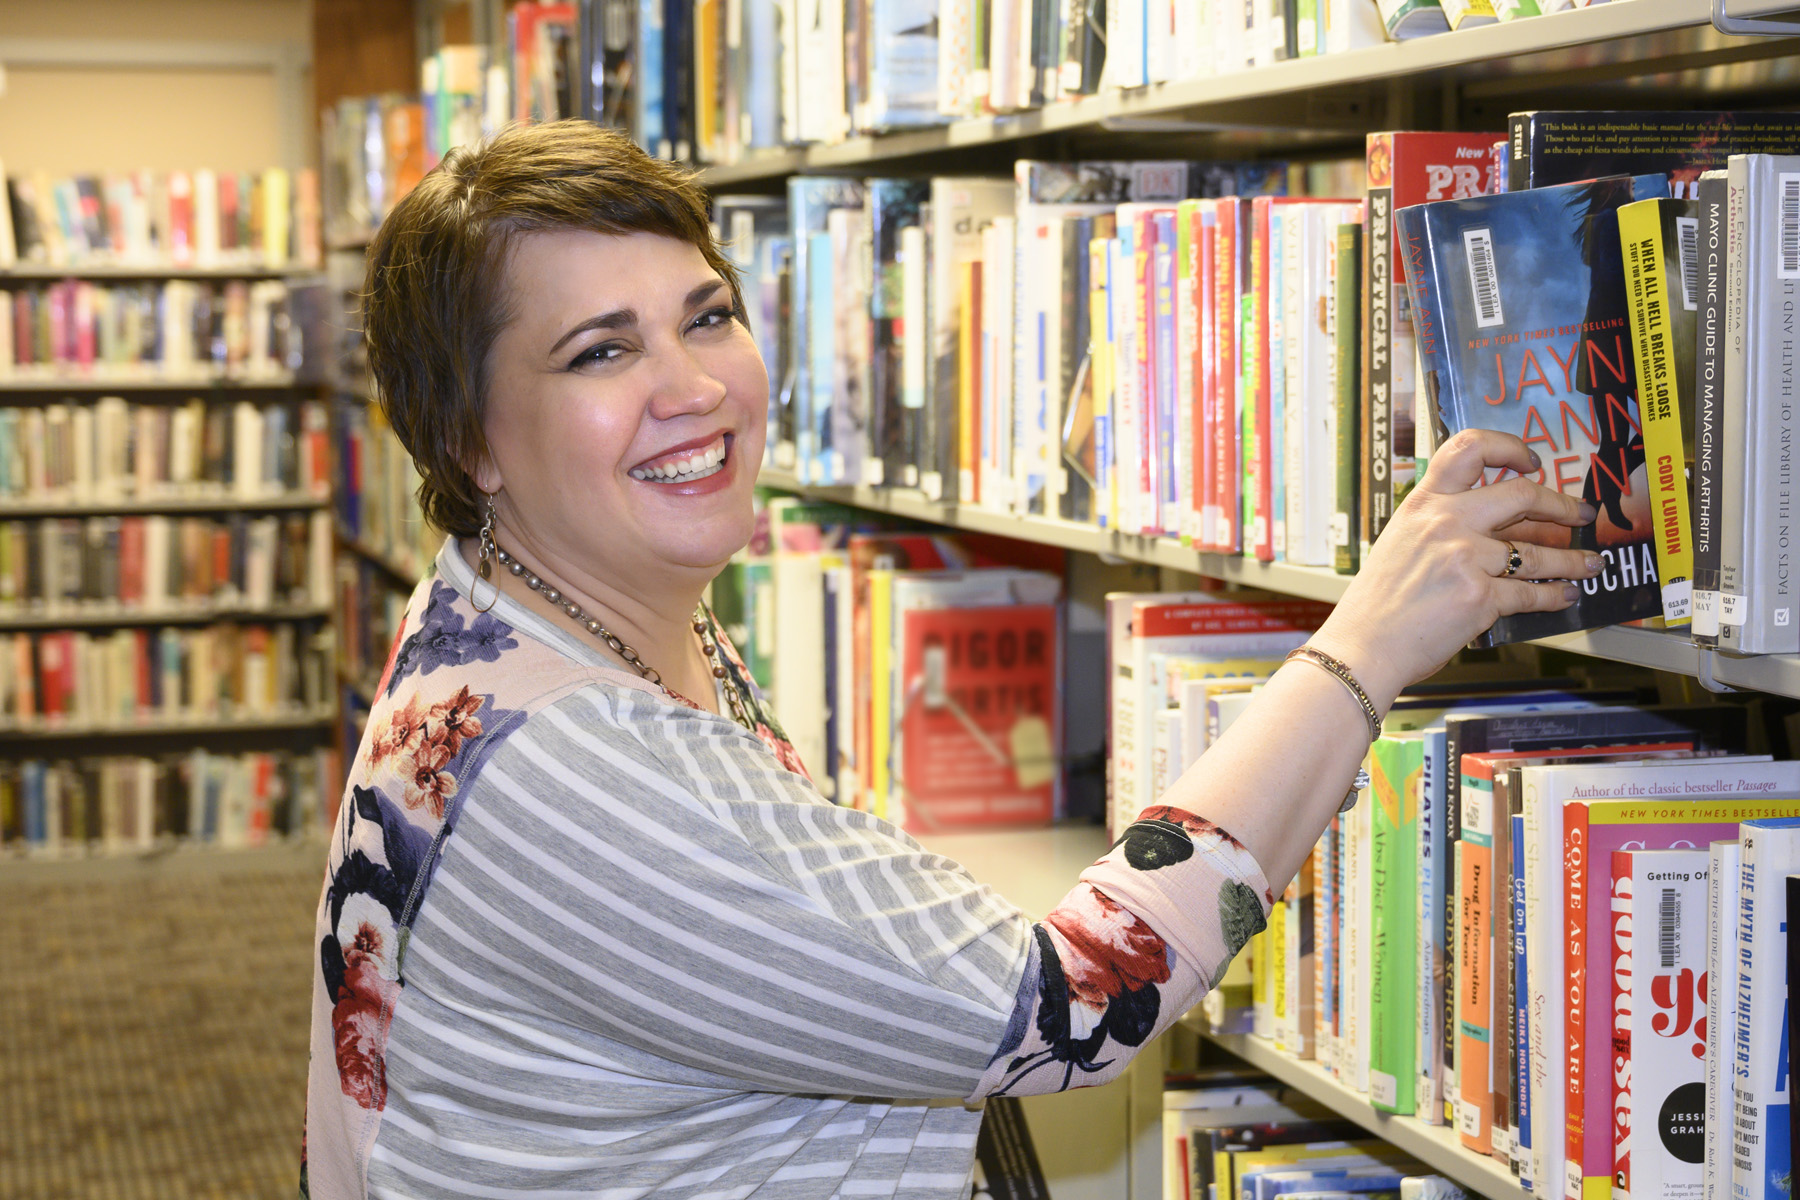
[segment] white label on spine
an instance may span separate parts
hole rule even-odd
[[[1487,228],[1465,230],[1463,235],[1478,326],[1484,328],[1503,324],[1504,320],[1491,231]]]
[[[1784,173],[1778,174],[1779,233],[1777,275],[1782,279],[1800,279],[1800,173]]]
[[[1678,243],[1678,259],[1681,276],[1681,298],[1684,309],[1688,311],[1697,311],[1698,271],[1698,219],[1691,217],[1676,217],[1675,221]]]
[[[1347,513],[1340,511],[1333,514],[1331,522],[1331,545],[1335,547],[1347,547],[1349,543],[1349,519]]]
[[[1742,596],[1726,592],[1719,592],[1719,620],[1722,625],[1741,626],[1745,623],[1747,607]]]

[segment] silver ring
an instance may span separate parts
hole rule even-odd
[[[1509,551],[1507,566],[1500,577],[1514,577],[1523,566],[1523,559],[1522,554],[1518,547],[1511,541],[1502,541]]]

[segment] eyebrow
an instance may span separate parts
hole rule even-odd
[[[593,316],[577,324],[564,333],[550,349],[548,353],[552,357],[570,340],[586,332],[605,329],[617,329],[633,327],[638,323],[638,312],[633,308],[627,307]],[[684,299],[683,308],[690,309],[704,302],[725,285],[723,279],[716,277],[693,288]]]

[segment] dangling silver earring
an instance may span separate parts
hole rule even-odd
[[[486,513],[479,533],[478,578],[471,588],[471,604],[478,613],[486,613],[496,604],[500,594],[498,586],[493,580],[493,562],[497,554],[493,536],[496,513],[493,494],[486,494]],[[478,603],[475,598],[476,589],[483,580],[493,589],[493,596],[485,605]]]

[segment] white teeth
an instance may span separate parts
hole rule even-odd
[[[666,480],[693,481],[716,473],[726,456],[724,446],[718,446],[686,459],[673,461],[657,466],[633,469],[630,474],[641,481]]]

